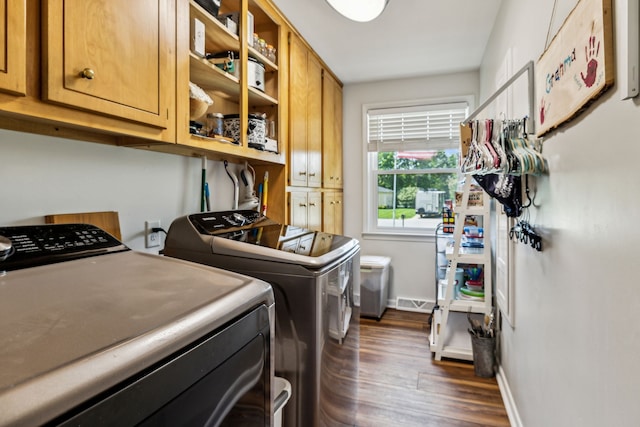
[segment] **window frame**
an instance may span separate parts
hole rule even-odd
[[[370,111],[397,108],[411,108],[415,107],[467,103],[467,115],[474,109],[474,95],[464,95],[441,98],[432,98],[403,101],[362,104],[362,145],[364,178],[363,183],[363,236],[403,236],[404,238],[417,239],[435,235],[436,227],[386,227],[378,225],[378,177],[380,172],[377,168],[377,154],[383,150],[371,150],[368,139],[369,132],[368,123],[368,115]],[[383,170],[383,174],[403,174],[448,173],[457,173],[461,179],[459,168],[405,170],[401,169]],[[409,142],[403,149],[425,149],[424,143]],[[391,151],[400,151],[402,144],[390,144],[388,148],[399,148]],[[443,148],[436,143],[433,148]]]

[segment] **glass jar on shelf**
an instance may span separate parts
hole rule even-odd
[[[253,33],[253,40],[252,47],[257,50],[259,50],[259,41],[260,39],[258,33]]]
[[[275,63],[276,61],[276,51],[274,46],[269,44],[266,48],[267,53],[266,54],[267,59]]]
[[[223,132],[223,120],[224,116],[220,113],[208,113],[206,117],[206,135],[210,137],[222,136]]]
[[[267,52],[267,47],[266,49],[267,44],[265,40],[261,38],[260,37],[258,47],[257,49],[259,53],[266,56]]]

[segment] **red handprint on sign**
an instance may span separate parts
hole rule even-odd
[[[598,65],[596,58],[598,56],[600,43],[599,40],[596,45],[596,40],[595,36],[591,36],[587,46],[585,46],[585,53],[587,64],[586,76],[581,72],[581,77],[586,86],[589,88],[595,83],[596,76],[596,72]]]

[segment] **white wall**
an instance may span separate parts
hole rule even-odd
[[[156,253],[161,248],[144,249],[144,220],[160,219],[162,227],[167,230],[175,217],[200,211],[201,159],[145,151],[8,131],[0,129],[0,225],[42,224],[46,214],[115,210],[119,212],[121,233],[124,243],[133,249]],[[220,162],[207,161],[207,175],[212,194],[212,211],[232,208],[232,185]]]
[[[363,255],[378,255],[391,257],[390,278],[390,299],[395,301],[396,296],[433,301],[435,297],[435,249],[434,238],[367,237],[362,235],[363,227],[363,178],[366,172],[363,168],[364,142],[362,130],[362,108],[364,104],[472,95],[477,100],[479,77],[478,72],[467,72],[456,74],[348,85],[344,89],[344,194],[345,206],[344,231],[346,235],[358,238],[361,242]]]
[[[516,244],[515,275],[515,328],[504,321],[501,337],[501,365],[522,424],[527,427],[568,426],[637,426],[640,422],[640,363],[640,323],[636,320],[640,307],[637,266],[637,232],[634,222],[640,215],[640,199],[637,195],[639,145],[637,125],[640,118],[639,99],[622,101],[618,86],[615,86],[578,118],[544,139],[544,155],[549,160],[550,174],[537,180],[536,202],[539,207],[531,211],[531,220],[544,236],[544,250],[539,253],[522,244]],[[508,49],[513,51],[515,71],[530,60],[536,60],[543,52],[554,0],[522,0],[504,2],[481,67],[481,101],[495,90],[495,76]],[[555,33],[577,1],[559,0],[551,34]],[[618,56],[616,70],[621,68]]]

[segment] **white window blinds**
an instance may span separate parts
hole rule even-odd
[[[458,148],[459,140],[459,126],[468,114],[468,104],[464,102],[392,108],[372,109],[367,110],[368,144],[368,151],[372,152],[381,151],[431,150],[453,149]]]

